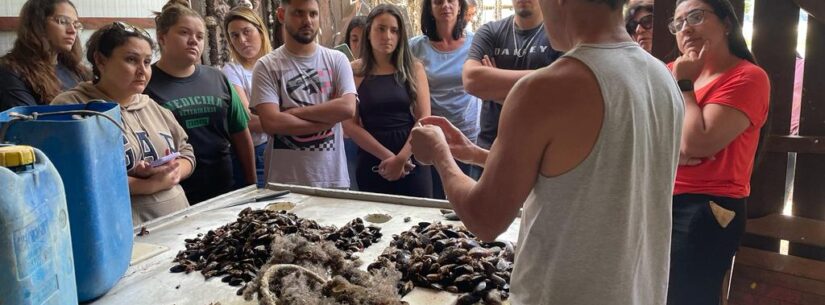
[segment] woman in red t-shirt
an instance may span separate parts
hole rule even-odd
[[[728,0],[679,0],[669,30],[675,35],[678,47],[682,55],[669,65],[682,90],[685,103],[685,115],[681,143],[681,158],[674,187],[671,263],[668,304],[715,305],[719,303],[723,276],[730,264],[745,228],[746,214],[746,200],[750,192],[750,180],[761,127],[765,123],[768,111],[770,85],[766,72],[756,65],[753,56],[747,48],[739,23]]]

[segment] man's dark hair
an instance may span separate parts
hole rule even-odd
[[[432,14],[432,0],[422,0],[421,18],[420,21],[422,33],[428,37],[432,41],[440,41],[442,40],[437,31],[435,18]],[[457,40],[462,37],[466,24],[465,17],[468,6],[466,0],[458,0],[460,8],[456,23],[451,32],[453,39]]]

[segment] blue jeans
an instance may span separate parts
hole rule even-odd
[[[267,144],[266,142],[255,147],[255,162],[257,181],[257,188],[263,188],[266,184],[264,169],[265,163],[264,154]],[[233,170],[233,174],[235,182],[234,189],[238,189],[246,186],[242,165],[233,150],[232,156]]]

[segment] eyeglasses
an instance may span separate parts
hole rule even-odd
[[[627,32],[632,35],[635,34],[637,28],[640,24],[644,30],[651,30],[653,27],[653,15],[651,14],[641,18],[637,21],[632,19],[627,22],[626,27]]]
[[[147,39],[151,40],[152,38],[147,31],[139,27],[123,22],[119,21],[116,21],[112,24],[117,28],[128,33],[132,33],[135,34],[142,36]]]
[[[54,16],[50,18],[58,24],[64,27],[68,27],[70,24],[75,30],[80,31],[84,29],[84,25],[79,21],[78,20],[74,20],[70,17],[62,15],[57,15],[59,16]]]
[[[686,16],[682,18],[678,18],[673,20],[668,24],[668,28],[670,32],[674,35],[683,30],[685,24],[692,26],[699,25],[703,23],[705,16],[705,12],[708,12],[712,14],[716,14],[712,11],[701,9],[694,9],[686,14]]]

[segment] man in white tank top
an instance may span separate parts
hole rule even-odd
[[[523,212],[511,285],[511,304],[579,304],[652,305],[665,304],[668,281],[672,190],[679,153],[679,143],[684,110],[682,98],[676,82],[662,63],[635,44],[623,28],[622,7],[624,0],[543,0],[541,4],[551,44],[566,54],[551,65],[522,78],[510,92],[502,109],[498,135],[489,152],[475,146],[444,118],[432,117],[420,121],[426,126],[414,128],[412,136],[413,153],[418,161],[435,165],[442,178],[447,197],[468,229],[484,240],[492,240],[508,228],[523,206]],[[478,183],[464,175],[453,161],[453,158],[486,167]]]

